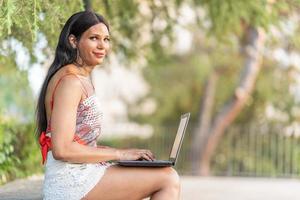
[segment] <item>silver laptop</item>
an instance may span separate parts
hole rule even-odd
[[[175,165],[177,160],[178,156],[183,140],[187,125],[189,120],[190,114],[191,113],[186,113],[181,116],[181,118],[177,132],[173,145],[173,146],[170,152],[169,160],[155,160],[151,161],[145,160],[122,160],[117,162],[118,164],[122,166],[135,167],[156,167],[173,166]]]

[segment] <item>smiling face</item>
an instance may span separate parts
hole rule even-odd
[[[71,35],[69,39],[70,39],[70,43],[73,45],[77,48],[79,52],[79,56],[77,60],[78,63],[82,64],[89,66],[94,66],[102,63],[105,57],[108,53],[110,48],[110,39],[109,32],[105,24],[101,23],[92,26],[83,33],[78,43],[78,40],[77,42],[75,37]]]

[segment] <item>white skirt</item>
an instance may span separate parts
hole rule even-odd
[[[49,151],[47,155],[47,160],[45,168],[45,177],[43,187],[43,200],[79,200],[83,198],[88,192],[92,190],[102,177],[104,175],[105,171],[110,165],[105,165],[98,163],[94,164],[88,163],[78,164],[74,164],[60,161],[53,158],[52,151]]]

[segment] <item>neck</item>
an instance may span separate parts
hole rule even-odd
[[[88,77],[90,76],[92,71],[95,67],[96,66],[90,66],[84,63],[84,61],[83,63],[81,59],[78,59],[76,63],[74,63],[78,68],[79,69],[79,73],[84,76]]]

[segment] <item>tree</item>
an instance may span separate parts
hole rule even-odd
[[[217,72],[213,71],[209,77],[205,86],[205,93],[202,102],[198,125],[195,130],[195,133],[192,145],[192,157],[197,159],[192,161],[193,172],[196,174],[207,175],[209,174],[210,165],[210,160],[218,143],[226,128],[230,125],[240,112],[248,99],[254,88],[256,79],[261,66],[262,53],[262,49],[264,45],[264,31],[250,26],[245,32],[245,43],[241,45],[244,49],[245,57],[244,69],[240,75],[240,80],[236,87],[235,92],[225,105],[224,105],[212,120],[212,109],[216,90]],[[199,169],[199,162],[200,164],[200,172]]]
[[[218,112],[213,116],[213,107],[216,90],[216,83],[218,75],[218,71],[213,71],[209,77],[205,85],[205,93],[203,97],[198,119],[197,127],[195,128],[191,152],[192,156],[192,168],[193,174],[209,175],[210,171],[210,164],[211,158],[225,130],[235,119],[241,111],[249,98],[255,87],[255,83],[261,67],[261,62],[265,39],[265,32],[269,23],[276,19],[283,10],[292,6],[294,2],[287,2],[287,3],[271,1],[245,1],[241,2],[223,1],[216,4],[219,1],[204,1],[207,5],[213,23],[212,28],[218,35],[222,30],[224,21],[228,19],[228,23],[239,29],[237,36],[241,35],[240,45],[244,60],[243,69],[240,74],[239,79],[232,95],[225,104],[218,108]],[[226,25],[224,29],[226,31],[229,27]]]

